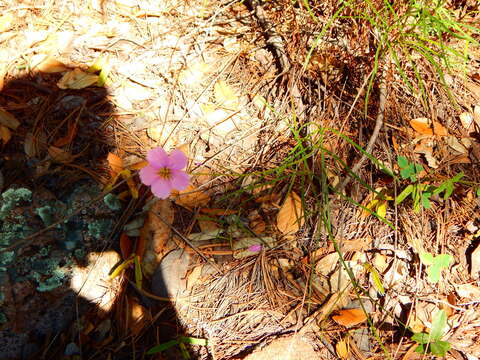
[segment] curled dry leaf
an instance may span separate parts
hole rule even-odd
[[[98,79],[98,75],[93,74],[85,72],[77,68],[76,68],[66,73],[57,83],[57,86],[62,89],[82,89],[97,83]]]
[[[304,223],[304,213],[302,205],[302,199],[293,191],[288,194],[283,205],[280,210],[277,216],[277,226],[280,231],[284,234],[289,234],[297,232]]]
[[[344,310],[339,310],[337,315],[332,316],[332,319],[339,324],[346,327],[351,327],[366,321],[367,317],[365,313],[362,309],[342,309]]]
[[[187,290],[192,290],[193,286],[197,283],[201,276],[203,267],[203,264],[196,266],[190,273],[187,278]]]
[[[189,185],[186,189],[180,192],[172,192],[172,195],[177,195],[175,199],[175,203],[186,208],[191,209],[196,207],[200,207],[205,206],[210,202],[210,196],[192,185]]]
[[[28,132],[25,137],[24,145],[24,149],[25,153],[28,157],[35,157],[39,155],[45,148],[47,139],[45,133],[41,131],[35,133],[31,132]]]
[[[469,152],[467,148],[454,136],[447,136],[445,140],[448,146],[449,145],[456,153],[464,155],[468,155]]]
[[[16,119],[14,115],[0,108],[0,124],[5,126],[11,129],[16,130],[20,124],[20,122]]]
[[[425,135],[433,135],[434,133],[432,127],[432,122],[430,119],[426,118],[418,118],[410,121],[410,124],[413,129],[419,133]]]
[[[0,126],[0,139],[1,139],[3,144],[5,145],[6,144],[10,141],[12,135],[8,127],[1,125]]]
[[[67,71],[70,69],[66,65],[52,56],[48,56],[43,54],[39,54],[36,59],[33,59],[34,64],[36,64],[34,68],[40,72],[49,73],[57,73]]]
[[[463,112],[459,117],[462,124],[464,128],[468,131],[469,131],[473,130],[472,126],[474,122],[474,118],[472,114],[468,112]]]
[[[471,254],[471,277],[474,279],[478,279],[480,276],[480,244],[478,244],[476,248]]]
[[[113,174],[111,175],[114,176],[123,170],[124,168],[123,160],[119,157],[116,155],[112,153],[109,153],[107,157],[107,160]]]

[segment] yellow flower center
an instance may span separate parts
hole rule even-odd
[[[167,180],[171,178],[171,169],[165,167],[158,170],[157,174],[162,178]]]

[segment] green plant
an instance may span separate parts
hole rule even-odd
[[[423,354],[430,353],[435,356],[444,357],[450,348],[451,347],[450,343],[441,340],[447,326],[447,316],[444,310],[440,310],[433,316],[431,330],[429,334],[425,333],[415,333],[411,339],[419,344],[415,350],[418,354],[419,353]]]
[[[208,342],[206,339],[187,337],[181,336],[176,339],[163,343],[153,347],[147,351],[147,355],[150,355],[164,351],[170,348],[179,345],[182,355],[183,359],[191,359],[191,358],[186,348],[185,344],[197,345],[202,346],[207,346]]]
[[[419,254],[420,260],[427,268],[428,281],[432,283],[437,283],[440,279],[441,271],[448,268],[450,264],[453,260],[452,256],[448,254],[441,254],[434,256],[430,253],[423,251]]]
[[[426,209],[430,208],[430,198],[434,195],[439,195],[443,192],[443,199],[446,200],[451,196],[455,188],[455,184],[459,182],[464,175],[462,171],[453,177],[442,182],[438,187],[431,185],[420,183],[418,177],[424,169],[422,165],[409,162],[408,159],[402,156],[398,156],[397,161],[400,168],[400,175],[403,179],[412,181],[397,197],[395,201],[396,205],[397,205],[404,201],[409,195],[413,201],[414,212],[418,212],[422,206]]]

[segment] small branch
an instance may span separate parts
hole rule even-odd
[[[378,138],[379,133],[383,125],[384,115],[386,100],[386,77],[385,72],[380,80],[379,89],[379,107],[376,120],[375,127],[371,136],[365,149],[365,153],[363,153],[362,156],[354,166],[352,167],[351,172],[354,173],[358,172],[361,167],[367,158],[366,153],[371,153],[376,142]],[[346,178],[335,190],[338,192],[342,192],[349,183],[352,178],[348,173]]]

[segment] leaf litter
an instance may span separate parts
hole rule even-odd
[[[382,153],[378,148],[373,156],[384,159],[407,155],[427,170],[417,178],[429,186],[464,171],[467,176],[449,192],[433,199],[433,209],[421,211],[422,222],[405,206],[393,205],[394,187],[368,166],[359,176],[372,182],[374,191],[358,194],[368,212],[350,208],[351,203],[335,200],[330,207],[333,233],[327,235],[321,225],[325,219],[315,218],[318,182],[287,178],[294,171],[281,163],[297,150],[298,141],[283,123],[274,124],[274,119],[304,116],[299,105],[315,108],[306,99],[312,97],[325,108],[317,120],[325,127],[341,124],[350,112],[328,95],[337,85],[335,77],[347,70],[335,71],[336,63],[320,53],[307,79],[294,72],[306,95],[302,101],[277,85],[275,98],[260,90],[267,85],[275,60],[270,53],[257,51],[258,27],[235,22],[231,14],[247,15],[249,10],[240,3],[216,10],[226,22],[213,25],[206,20],[213,10],[207,6],[170,9],[168,4],[119,1],[107,5],[92,2],[99,12],[71,15],[78,20],[62,24],[61,32],[50,34],[42,24],[34,23],[38,33],[15,34],[12,29],[24,26],[16,23],[13,11],[0,17],[0,33],[19,37],[18,44],[28,44],[32,69],[40,73],[35,81],[27,80],[38,96],[27,99],[10,90],[8,100],[2,99],[0,117],[2,145],[11,156],[18,141],[31,162],[38,162],[36,170],[58,174],[76,165],[79,172],[69,171],[70,176],[93,174],[128,207],[118,242],[125,266],[117,276],[135,284],[136,288],[125,287],[116,315],[124,336],[131,335],[133,342],[158,345],[148,329],[159,330],[151,315],[152,307],[138,301],[140,295],[148,298],[150,278],[169,251],[176,250],[194,257],[181,279],[191,291],[190,299],[172,299],[183,335],[207,337],[216,358],[224,360],[261,345],[277,334],[290,333],[295,326],[313,338],[320,358],[345,357],[357,352],[356,337],[334,336],[339,327],[357,327],[366,321],[362,309],[351,307],[357,285],[367,290],[370,297],[385,299],[386,313],[393,313],[408,300],[418,299],[412,313],[437,310],[437,303],[425,303],[443,293],[445,284],[451,284],[462,301],[474,302],[479,290],[471,279],[478,279],[477,249],[465,249],[464,241],[477,241],[478,234],[463,236],[466,219],[475,221],[475,197],[466,198],[467,184],[475,184],[475,171],[468,168],[478,139],[474,133],[479,125],[478,101],[459,115],[439,104],[437,117],[399,105],[401,111],[412,113],[409,129],[403,128],[404,121],[392,115],[389,120],[396,144],[393,153]],[[150,148],[166,145],[169,151],[181,144],[188,144],[193,172],[209,168],[208,174],[199,174],[189,188],[166,200],[149,202],[149,192],[139,184],[136,172],[147,164],[141,159]],[[35,106],[55,86],[67,91],[79,91],[92,104],[102,104],[93,94],[102,87],[110,87],[115,109],[89,108],[88,120],[50,124],[42,118],[43,109]],[[464,338],[451,338],[454,347],[470,355],[477,339],[457,318],[477,304],[450,303],[449,319]],[[86,348],[93,344],[112,355],[107,346],[114,345],[114,329],[104,321],[85,322],[84,336],[96,332],[108,335],[99,343],[86,341]],[[341,178],[341,170],[331,162],[336,155],[349,162],[347,144],[333,140],[327,158],[329,178]],[[266,21],[281,21],[284,39],[292,39],[294,20],[286,16],[293,8],[285,3],[284,19],[266,2]],[[200,23],[213,38],[203,43],[202,56],[198,56],[182,31],[196,29]],[[236,174],[263,174],[258,177],[262,191],[243,190],[236,185]],[[413,342],[406,338],[406,346],[393,342],[389,333],[379,330],[382,346],[404,355]],[[354,67],[350,60],[358,56],[322,43],[317,51],[334,53],[346,67]],[[399,229],[394,242],[383,245],[395,236],[371,212],[390,222],[399,213]],[[367,349],[361,349],[359,358],[372,357],[382,352],[372,338]],[[14,70],[29,67],[20,57],[14,67],[6,62],[4,78],[8,82]],[[100,134],[90,132],[96,126],[104,131],[100,141],[116,145],[95,154]],[[431,329],[432,318],[420,315],[419,326],[411,322],[413,330]],[[145,29],[168,29],[152,43]],[[370,314],[375,325],[385,322],[380,307]],[[346,121],[340,129],[354,138],[360,133]],[[398,320],[407,314],[398,311],[397,318],[387,318],[388,326],[400,328]],[[312,85],[317,80],[326,86],[320,100]],[[112,18],[108,23],[98,20],[104,5]],[[444,206],[449,206],[453,217],[437,218]],[[461,317],[466,327],[475,322],[474,315]],[[349,33],[343,41],[364,44]],[[101,124],[95,123],[104,111],[110,118]],[[282,170],[279,181],[272,176],[278,165]],[[194,105],[186,112],[186,99],[195,99]],[[224,271],[219,276],[212,263],[219,263]],[[36,109],[31,119],[20,112]],[[63,136],[50,136],[58,125]],[[205,350],[192,350],[207,359]],[[351,284],[350,270],[359,283]],[[320,328],[326,341],[316,337]],[[125,160],[132,155],[137,156],[134,162]],[[23,15],[29,16],[30,10],[22,9]],[[346,194],[356,196],[352,187]],[[406,92],[397,94],[404,101]],[[342,257],[334,248],[343,249]],[[402,252],[410,256],[397,257]]]

